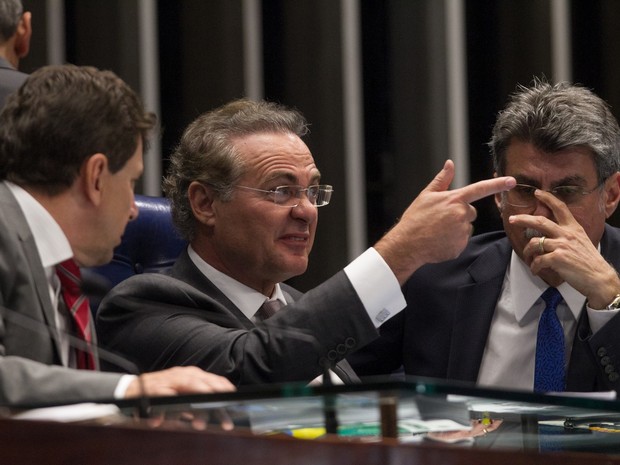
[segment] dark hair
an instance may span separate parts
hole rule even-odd
[[[0,44],[11,38],[15,34],[18,25],[23,13],[23,6],[21,0],[0,0]]]
[[[8,98],[6,105],[0,114],[0,181],[5,179],[20,185],[28,185],[52,195],[69,188],[78,175],[82,165],[92,154],[103,153],[108,157],[110,171],[114,173],[121,169],[136,151],[139,136],[146,144],[146,136],[155,124],[155,116],[151,113],[146,113],[138,96],[127,84],[111,71],[102,71],[92,67],[80,67],[72,65],[42,67],[30,75],[20,89]]]
[[[191,241],[194,236],[196,223],[188,198],[188,188],[191,182],[199,181],[214,187],[221,199],[227,201],[232,194],[233,186],[245,171],[245,167],[235,145],[235,139],[257,133],[291,133],[301,137],[308,133],[308,125],[304,117],[297,111],[272,102],[239,99],[201,115],[186,128],[180,142],[171,157],[168,175],[164,180],[164,192],[172,201],[172,212],[174,221],[179,231],[184,238]]]
[[[597,171],[598,181],[602,182],[620,169],[620,128],[607,103],[587,88],[564,82],[553,85],[536,78],[531,87],[519,86],[504,110],[500,112],[495,123],[489,145],[493,159],[495,170],[499,176],[505,174],[506,152],[513,139],[528,142],[547,153],[553,153],[571,147],[581,146],[591,150]]]

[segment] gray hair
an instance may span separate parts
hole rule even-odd
[[[21,0],[0,0],[0,44],[11,38],[15,34],[18,25],[23,13],[23,6]]]
[[[535,79],[531,87],[519,86],[504,110],[499,113],[492,132],[492,137],[489,143],[496,173],[501,176],[505,174],[507,149],[514,139],[530,143],[544,152],[551,153],[578,146],[588,148],[593,153],[599,184],[620,169],[620,128],[607,103],[589,89],[565,82],[552,85],[540,79]]]
[[[191,241],[195,236],[196,222],[188,199],[188,187],[194,180],[213,187],[222,201],[229,201],[232,195],[234,184],[245,174],[246,168],[235,144],[236,139],[258,133],[291,133],[301,137],[308,133],[308,124],[300,112],[272,102],[239,99],[201,115],[186,128],[178,145],[171,156],[169,170],[163,184],[164,193],[171,199],[173,220],[180,233],[186,240]]]

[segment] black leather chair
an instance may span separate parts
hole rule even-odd
[[[140,195],[136,195],[136,204],[139,210],[139,216],[134,220],[129,222],[122,238],[121,244],[114,250],[114,256],[111,262],[107,265],[85,269],[83,273],[86,292],[91,295],[91,308],[95,313],[99,301],[107,289],[136,274],[152,272],[161,272],[171,267],[187,243],[178,234],[172,222],[169,200],[165,198]]]

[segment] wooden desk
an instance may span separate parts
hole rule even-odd
[[[351,465],[431,464],[468,465],[478,463],[486,465],[549,465],[557,463],[563,465],[607,465],[620,464],[620,456],[583,453],[538,453],[459,448],[430,443],[415,445],[399,444],[392,440],[370,443],[352,442],[338,439],[300,440],[287,437],[256,436],[240,431],[227,432],[216,430],[202,432],[176,429],[168,426],[154,429],[140,423],[108,426],[68,424],[0,419],[0,465],[40,464],[87,464],[92,465],[155,464],[264,465],[322,465],[326,464]]]

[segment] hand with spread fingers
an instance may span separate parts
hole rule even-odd
[[[591,308],[602,309],[612,300],[620,288],[620,278],[615,270],[605,259],[567,205],[552,194],[543,190],[537,190],[535,194],[537,199],[549,209],[553,219],[536,215],[512,215],[508,221],[513,225],[525,228],[532,236],[523,249],[523,259],[530,267],[533,274],[541,277],[550,285],[556,287],[565,281],[586,297]]]

